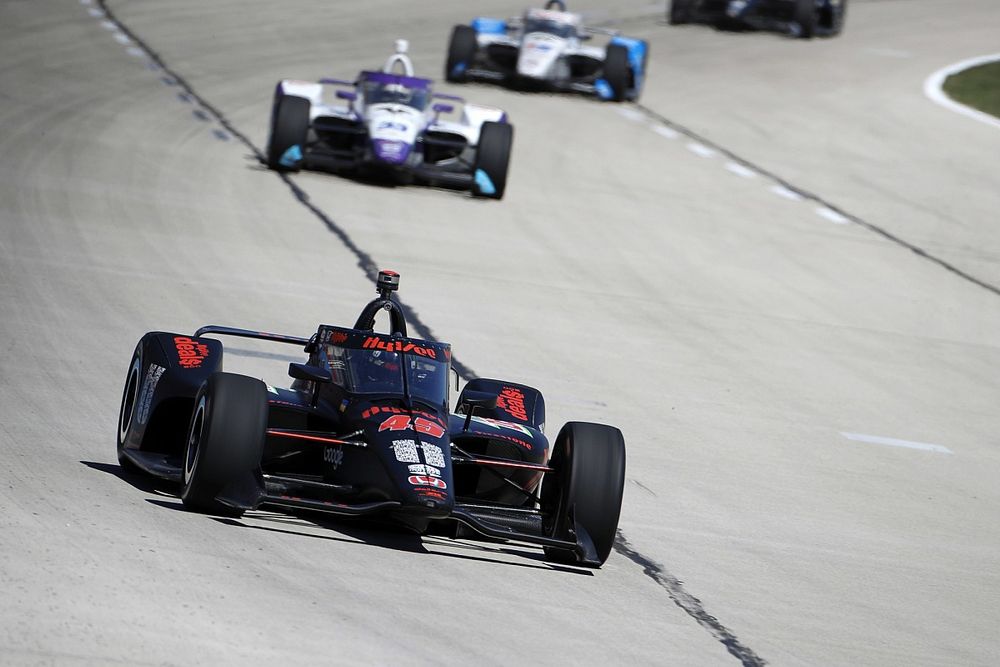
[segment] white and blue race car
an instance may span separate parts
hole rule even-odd
[[[433,92],[431,80],[415,76],[405,40],[397,40],[395,52],[380,71],[362,71],[354,81],[322,79],[318,82],[280,80],[275,91],[267,153],[268,167],[282,172],[306,168],[356,175],[389,178],[401,183],[415,182],[470,190],[474,196],[502,199],[505,189],[514,130],[504,110],[467,103],[460,97]]]
[[[624,37],[613,31],[584,26],[582,15],[566,11],[565,4],[559,0],[550,0],[543,9],[528,8],[521,17],[509,19],[477,17],[468,25],[455,25],[451,37],[445,71],[447,81],[462,82],[473,80],[497,81],[516,87],[578,92],[616,101],[639,99],[645,75],[649,49],[647,41]],[[596,35],[611,37],[604,46],[586,44]]]

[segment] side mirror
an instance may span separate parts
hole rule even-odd
[[[336,91],[336,98],[349,101],[353,101],[357,99],[357,95],[355,92],[341,89]]]
[[[327,368],[299,363],[290,363],[288,371],[289,375],[295,379],[320,383],[328,382],[332,382],[332,372]]]
[[[456,108],[449,104],[442,104],[439,102],[433,106],[435,118],[440,115],[444,113],[451,113]]]
[[[476,408],[488,409],[489,410],[496,408],[498,397],[496,394],[478,391],[466,391],[463,397],[463,403],[462,407],[466,410],[466,419],[463,427],[463,431],[468,430],[471,420]]]

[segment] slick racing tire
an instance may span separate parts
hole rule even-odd
[[[625,445],[621,430],[611,426],[580,422],[568,422],[561,430],[556,440],[549,465],[555,470],[545,475],[541,491],[541,508],[546,534],[559,539],[569,538],[575,525],[582,526],[593,542],[600,565],[604,563],[612,550],[617,531],[624,488],[625,470]],[[546,558],[552,561],[573,563],[577,561],[576,553],[568,550],[545,547]]]
[[[796,0],[796,3],[793,20],[799,27],[799,32],[798,37],[805,39],[811,39],[815,34],[818,21],[818,13],[816,5],[816,0]]]
[[[135,423],[143,377],[143,369],[141,349],[141,343],[136,348],[131,360],[124,387],[118,422],[117,447],[117,456],[120,466],[127,471],[132,472],[138,471],[138,467],[125,455],[125,446],[127,441],[132,433]]]
[[[670,25],[681,25],[690,22],[692,0],[671,0],[669,9],[667,13],[667,20]]]
[[[472,195],[476,196],[497,199],[502,199],[505,190],[513,136],[513,128],[510,124],[487,121],[482,124],[473,169]]]
[[[620,44],[609,44],[607,48],[603,77],[612,89],[612,100],[618,102],[625,100],[628,92],[630,76],[630,68],[627,48]]]
[[[273,112],[271,132],[267,150],[267,161],[270,168],[277,171],[297,171],[299,166],[289,166],[281,164],[281,159],[289,149],[297,145],[300,151],[304,150],[307,137],[311,104],[309,100],[301,97],[289,95],[284,95],[277,98]]]
[[[831,37],[839,35],[842,31],[846,19],[848,0],[841,0],[838,6],[829,5],[822,13],[821,18],[821,22],[828,30],[827,35]]]
[[[456,25],[453,29],[449,45],[448,54],[445,70],[445,77],[448,82],[461,83],[467,80],[466,72],[473,64],[478,46],[476,30],[469,25]]]
[[[218,372],[209,376],[196,395],[184,453],[181,499],[186,507],[200,512],[233,517],[242,515],[242,511],[218,501],[217,496],[229,484],[250,477],[259,466],[263,450],[268,414],[267,392],[264,383],[257,379],[235,374]]]

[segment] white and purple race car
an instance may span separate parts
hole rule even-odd
[[[474,196],[501,199],[504,193],[514,130],[504,110],[466,103],[462,98],[433,92],[431,80],[415,76],[405,40],[397,40],[396,49],[381,71],[362,71],[354,81],[322,79],[318,82],[283,80],[276,87],[266,159],[270,168],[281,171],[292,171],[304,168],[367,176],[387,177],[399,182],[415,182],[470,190]]]
[[[613,31],[585,26],[581,15],[567,11],[562,0],[550,0],[544,8],[528,8],[521,17],[506,19],[477,17],[468,25],[455,25],[451,36],[445,71],[447,80],[454,83],[475,80],[497,81],[516,87],[578,92],[613,101],[638,100],[645,77],[649,46],[646,41],[622,36]],[[587,44],[596,34],[611,38],[602,46]]]

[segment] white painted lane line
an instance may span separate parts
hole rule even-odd
[[[1000,61],[1000,53],[973,58],[950,65],[939,70],[928,77],[924,84],[924,92],[927,97],[937,104],[954,112],[1000,129],[1000,119],[957,102],[946,95],[942,88],[945,81],[951,75],[976,66]]]
[[[645,119],[645,115],[641,112],[629,107],[621,106],[617,108],[618,113],[628,120],[635,121],[641,121]]]
[[[725,167],[728,171],[744,178],[753,178],[757,176],[757,172],[737,162],[730,161],[726,163]]]
[[[125,34],[120,32],[116,32],[113,36],[115,40],[119,42],[120,44],[127,45],[131,43],[131,41]]]
[[[137,47],[131,46],[126,50],[128,54],[137,57],[142,57],[146,55],[143,50]]]
[[[112,21],[108,20],[101,21],[101,26],[107,30],[114,31],[118,30],[118,26]]]
[[[815,208],[818,215],[835,224],[847,224],[851,221],[841,214],[833,210],[826,207]]]
[[[841,435],[850,440],[854,441],[920,450],[940,453],[953,454],[952,450],[940,445],[879,436],[855,433],[841,432]]]
[[[93,0],[79,0],[80,4],[83,5],[90,5],[92,1]]]
[[[892,58],[903,59],[911,58],[914,54],[912,52],[900,49],[886,48],[878,47],[880,48],[870,48],[862,49],[866,52],[875,55]]]
[[[680,136],[680,133],[673,129],[662,125],[654,125],[652,127],[653,131],[667,139],[675,139]]]
[[[694,142],[690,142],[686,146],[689,151],[701,157],[710,158],[716,155],[717,151],[700,143]]]
[[[101,10],[96,8],[91,8],[87,11],[91,16],[97,18],[103,17],[107,14]]]
[[[779,184],[777,184],[770,188],[771,192],[779,196],[792,201],[799,201],[803,200],[803,196],[798,193]]]

